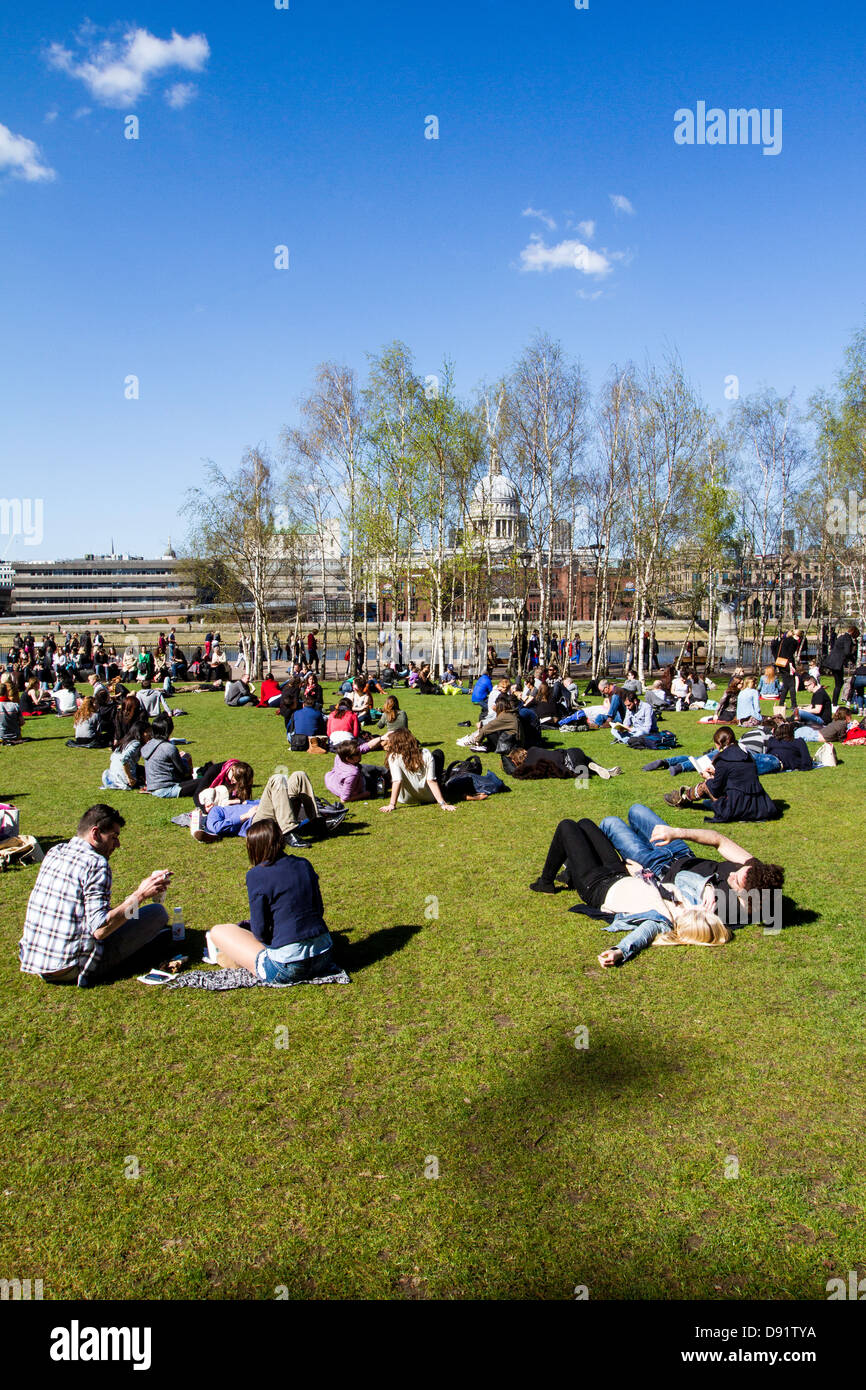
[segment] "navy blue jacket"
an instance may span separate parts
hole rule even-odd
[[[719,752],[713,764],[714,775],[707,783],[714,797],[718,798],[713,805],[714,815],[706,819],[718,822],[769,820],[777,815],[777,808],[761,784],[754,761],[747,752],[736,745],[730,745]]]
[[[265,946],[276,948],[315,938],[328,930],[323,915],[323,904],[318,877],[308,860],[297,856],[281,855],[275,863],[256,866],[247,871],[246,882],[249,900],[251,929],[256,938]]]
[[[293,717],[287,724],[287,731],[306,736],[325,734],[325,723],[322,713],[317,709],[309,707],[301,707],[295,711]]]

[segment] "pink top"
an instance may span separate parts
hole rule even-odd
[[[361,799],[365,793],[365,785],[360,766],[344,762],[340,757],[336,755],[333,768],[325,774],[324,782],[328,790],[344,803],[356,799]]]
[[[349,732],[356,740],[361,732],[357,716],[351,709],[339,717],[335,712],[328,716],[326,730],[328,735],[336,731],[342,731]]]

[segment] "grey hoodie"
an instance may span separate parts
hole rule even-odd
[[[145,766],[146,786],[149,791],[164,789],[189,779],[190,774],[175,745],[168,740],[151,739],[143,746],[141,755]]]

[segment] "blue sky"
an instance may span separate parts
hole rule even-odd
[[[291,0],[288,11],[262,0],[243,3],[37,4],[6,0],[0,23],[0,496],[44,498],[43,544],[0,536],[0,558],[50,558],[117,549],[150,556],[184,537],[177,508],[208,457],[231,469],[250,444],[275,444],[320,360],[331,357],[364,368],[366,353],[402,337],[426,374],[451,354],[464,392],[507,369],[537,328],[560,338],[598,384],[611,363],[657,356],[674,346],[711,409],[725,409],[725,377],[736,373],[743,394],[768,383],[801,399],[832,380],[853,330],[866,319],[863,66],[866,16],[848,3],[700,4],[597,0],[577,11],[572,0],[375,0]],[[759,145],[676,145],[674,111],[707,107],[782,108],[783,150],[768,157]],[[274,269],[274,246],[289,246],[290,269]],[[139,140],[123,138],[128,114],[139,117]],[[428,115],[439,117],[439,140],[423,138]],[[139,400],[123,397],[129,375],[139,377]]]

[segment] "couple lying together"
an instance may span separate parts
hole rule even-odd
[[[319,839],[339,828],[347,814],[345,808],[318,801],[308,775],[301,771],[278,771],[268,779],[260,798],[252,799],[253,769],[247,764],[231,760],[223,769],[223,777],[219,784],[213,783],[198,794],[198,810],[193,812],[189,823],[190,833],[197,841],[209,843],[231,836],[247,837],[252,826],[266,820],[277,822],[287,847],[306,848],[310,839]]]
[[[730,942],[732,934],[722,917],[735,921],[760,920],[763,895],[768,890],[781,890],[785,872],[780,866],[764,863],[723,835],[711,829],[669,827],[647,807],[638,803],[629,808],[628,823],[617,817],[607,817],[599,826],[587,819],[561,821],[555,831],[541,875],[530,887],[536,892],[555,893],[557,883],[577,891],[588,906],[588,914],[612,918],[606,930],[627,933],[616,947],[602,952],[597,959],[603,967],[625,964],[648,945],[690,944],[716,946]],[[686,841],[716,849],[722,857],[719,861],[695,856]],[[728,904],[737,904],[731,913]]]

